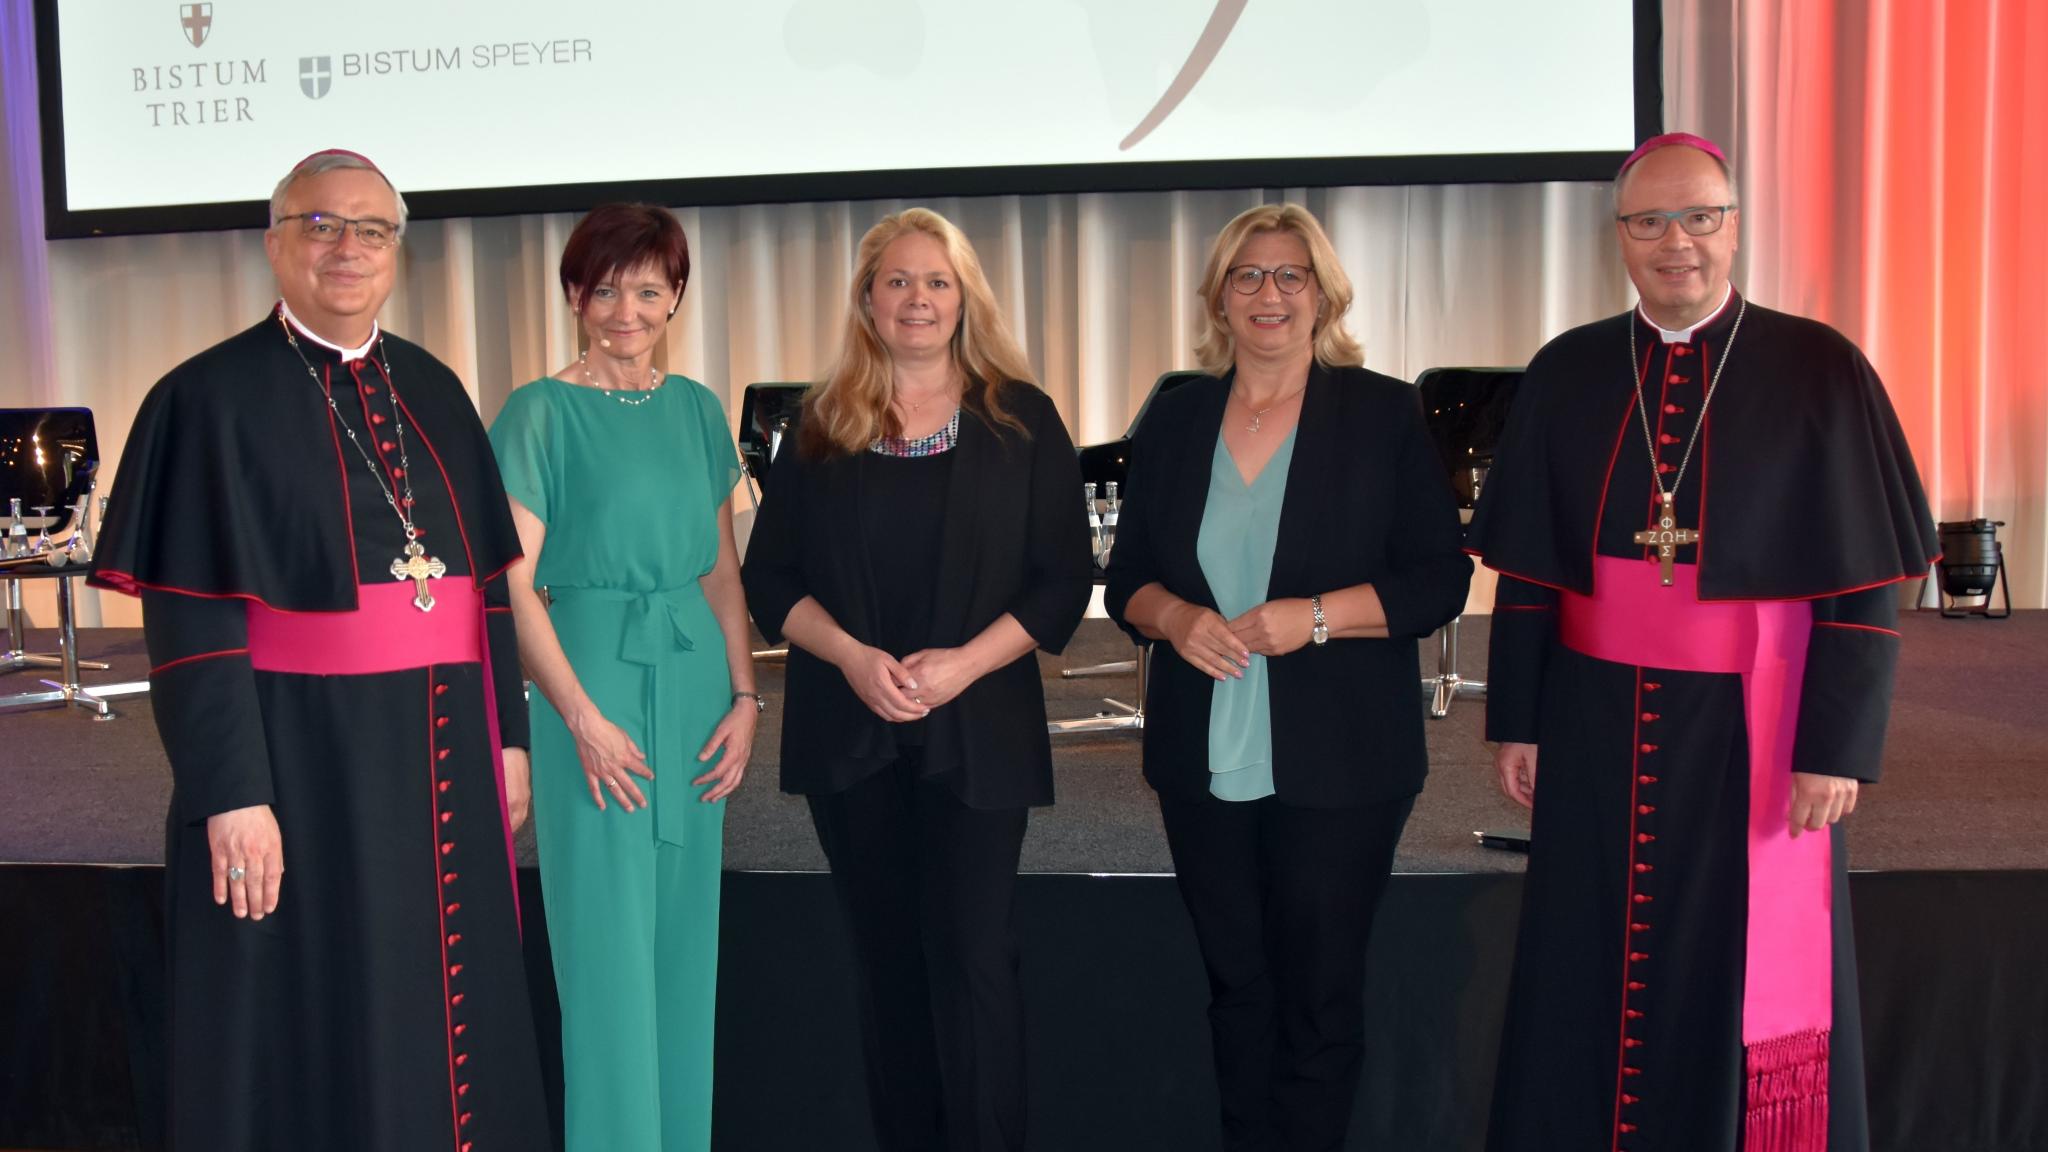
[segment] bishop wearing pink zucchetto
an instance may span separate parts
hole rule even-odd
[[[1615,227],[1639,307],[1559,335],[1529,364],[1467,544],[1500,577],[1491,641],[1487,726],[1503,791],[1533,811],[1531,850],[1488,1146],[1494,1152],[1600,1148],[1645,1152],[1861,1152],[1869,1147],[1842,824],[1864,784],[1877,781],[1899,643],[1896,584],[1925,574],[1937,542],[1915,466],[1881,382],[1855,345],[1825,325],[1751,304],[1729,282],[1742,222],[1733,170],[1721,148],[1698,136],[1676,132],[1644,142],[1615,177]]]
[[[154,715],[173,773],[165,865],[169,981],[169,1147],[210,1152],[527,1152],[551,1146],[520,941],[510,833],[527,808],[527,714],[504,574],[520,550],[488,439],[460,380],[423,348],[381,330],[376,316],[391,291],[407,209],[385,174],[361,154],[331,149],[300,160],[275,187],[264,241],[280,299],[255,325],[171,369],[144,399],[123,452],[91,582],[142,599]]]

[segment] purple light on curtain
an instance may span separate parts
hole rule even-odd
[[[35,32],[32,0],[0,0],[0,156],[4,156],[4,178],[0,178],[0,332],[12,358],[24,368],[26,395],[0,396],[0,404],[43,405],[59,403],[59,389],[52,372],[50,286],[47,245],[44,235],[43,191]]]

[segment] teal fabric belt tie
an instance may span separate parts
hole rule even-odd
[[[681,655],[696,650],[685,624],[687,609],[704,601],[700,587],[693,583],[680,588],[642,593],[596,588],[565,589],[565,595],[619,603],[624,611],[618,655],[622,662],[646,667],[643,713],[646,728],[642,750],[655,774],[654,781],[639,780],[653,807],[656,840],[679,846],[686,845],[687,805],[697,802],[691,782],[696,775],[698,748],[682,742],[686,737],[662,722],[662,681],[665,668]]]
[[[651,593],[633,597],[629,602],[619,656],[624,661],[656,668],[667,658],[676,654],[695,650],[684,624],[682,608],[674,601],[683,593],[679,591]],[[702,595],[693,588],[690,593],[697,600]]]

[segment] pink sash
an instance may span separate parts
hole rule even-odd
[[[1699,602],[1695,565],[1676,565],[1672,587],[1661,586],[1657,562],[1596,556],[1593,596],[1560,593],[1560,636],[1566,646],[1591,657],[1623,664],[1696,672],[1739,673],[1742,677],[1750,766],[1748,911],[1742,1034],[1746,1061],[1745,1149],[1751,1152],[1824,1152],[1827,1137],[1828,1051],[1832,1001],[1832,832],[1808,833],[1795,840],[1788,833],[1793,748],[1811,623],[1811,606],[1803,601]]]
[[[465,577],[432,580],[433,610],[422,613],[414,604],[415,588],[411,580],[358,586],[358,608],[345,612],[284,612],[250,600],[247,609],[249,659],[254,670],[277,673],[342,676],[369,675],[449,664],[481,663],[483,697],[509,873],[517,912],[517,872],[504,780],[503,756],[483,597]]]
[[[358,608],[351,612],[283,612],[252,601],[248,605],[249,654],[252,666],[259,671],[321,675],[367,675],[446,664],[477,663],[483,660],[482,598],[466,578],[433,580],[434,610],[422,613],[415,607],[412,581],[383,583],[358,587]]]

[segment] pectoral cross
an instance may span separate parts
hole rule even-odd
[[[1675,555],[1678,546],[1699,543],[1702,534],[1697,530],[1675,528],[1674,493],[1666,492],[1661,494],[1661,505],[1657,528],[1634,532],[1633,539],[1637,544],[1657,546],[1661,565],[1661,585],[1670,587],[1673,583]]]
[[[443,577],[447,570],[444,561],[424,555],[424,546],[415,541],[409,541],[405,548],[405,558],[392,561],[390,568],[391,575],[398,580],[411,579],[415,585],[414,605],[422,612],[431,611],[436,601],[427,588],[427,579]]]

